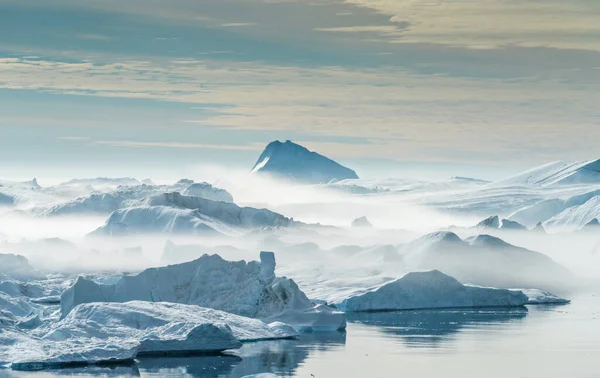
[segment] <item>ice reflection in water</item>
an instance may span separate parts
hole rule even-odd
[[[293,376],[300,365],[313,353],[319,351],[331,351],[337,348],[343,348],[346,341],[346,332],[331,332],[329,333],[309,333],[301,335],[297,340],[284,340],[266,341],[246,344],[239,350],[232,353],[226,357],[202,357],[167,359],[141,359],[138,365],[142,375],[147,376],[208,377],[240,377],[246,375],[271,372],[281,376]]]
[[[485,327],[500,326],[504,323],[519,321],[525,318],[529,312],[526,308],[518,308],[514,309],[461,309],[405,311],[387,312],[347,313],[348,321],[354,323],[377,327],[377,331],[389,336],[398,336],[408,347],[423,348],[448,347],[448,343],[452,342],[461,330],[476,327]]]

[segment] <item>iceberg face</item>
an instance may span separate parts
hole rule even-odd
[[[110,216],[105,225],[94,232],[98,234],[104,234],[115,235],[131,233],[146,233],[150,232],[173,233],[237,234],[244,230],[268,227],[290,227],[296,223],[292,220],[269,210],[246,207],[241,207],[233,203],[229,203],[197,197],[184,196],[177,192],[173,192],[150,197],[140,202],[136,206],[116,211]]]
[[[525,305],[528,301],[528,297],[521,292],[502,289],[486,288],[463,285],[457,280],[438,271],[408,273],[404,277],[365,293],[346,299],[337,306],[346,312],[406,310],[423,309],[472,307],[515,307]]]
[[[315,329],[324,329],[325,319],[330,319],[329,329],[342,329],[346,326],[343,314],[313,305],[298,287],[295,282],[284,277],[275,277],[275,260],[272,252],[261,252],[261,263],[253,261],[247,263],[244,261],[232,262],[224,260],[217,255],[205,255],[198,259],[187,263],[158,268],[148,269],[135,276],[125,276],[113,285],[104,285],[79,277],[73,286],[66,290],[61,297],[61,312],[63,317],[67,316],[73,308],[82,303],[99,302],[126,302],[136,300],[155,302],[168,302],[190,304],[224,311],[239,315],[262,319],[268,322],[282,321],[303,330],[310,328],[311,322],[315,325]],[[294,319],[300,319],[295,325]]]
[[[349,169],[326,157],[305,148],[288,140],[284,143],[276,141],[269,143],[257,161],[252,170],[253,173],[267,173],[273,176],[305,184],[320,184],[347,179],[358,179],[357,174],[353,170]]]

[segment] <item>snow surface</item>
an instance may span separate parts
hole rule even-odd
[[[594,160],[596,161],[572,162],[558,161],[538,167],[532,169],[499,182],[504,185],[535,185],[546,186],[560,184],[579,184],[600,183],[600,160]]]
[[[219,255],[205,255],[191,262],[159,268],[148,269],[135,276],[124,276],[117,283],[110,285],[101,284],[79,277],[73,286],[66,290],[61,297],[61,313],[64,318],[77,304],[95,302],[126,302],[134,300],[191,304],[212,308],[244,316],[262,319],[268,322],[282,321],[295,327],[299,330],[335,330],[345,328],[345,315],[322,306],[314,306],[293,281],[284,277],[275,277],[275,258],[273,252],[261,252],[261,262],[253,261],[247,263],[243,261],[232,262],[224,260]]]
[[[205,183],[193,183],[180,192],[185,196],[192,196],[199,197],[215,201],[233,202],[233,198],[230,193],[223,189],[213,187],[211,184]]]
[[[528,301],[528,297],[521,292],[501,289],[479,287],[463,285],[457,280],[436,270],[425,272],[412,272],[399,279],[376,288],[363,294],[348,298],[339,304],[338,308],[348,312],[406,310],[444,308],[480,307],[516,307],[525,305]]]
[[[279,141],[275,141],[268,144],[252,169],[252,173],[267,173],[274,176],[279,177],[306,184],[319,184],[348,179],[358,179],[357,174],[352,170],[343,166],[332,160],[315,152],[310,151],[304,147],[294,143],[289,140],[283,143]]]

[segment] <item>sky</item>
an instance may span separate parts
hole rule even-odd
[[[55,177],[96,176],[179,177],[202,174],[206,167],[222,166],[249,171],[267,142],[290,139],[355,169],[361,177],[391,176],[430,179],[459,175],[495,179],[550,161],[600,159],[600,2],[594,0],[173,0],[0,0],[0,171],[3,177]]]

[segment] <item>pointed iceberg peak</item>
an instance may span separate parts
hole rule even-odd
[[[266,173],[279,178],[283,178],[292,181],[307,184],[319,184],[333,182],[348,179],[359,179],[354,170],[349,169],[326,157],[310,150],[289,140],[284,141],[286,142],[274,141],[268,144],[252,169],[252,173]]]

